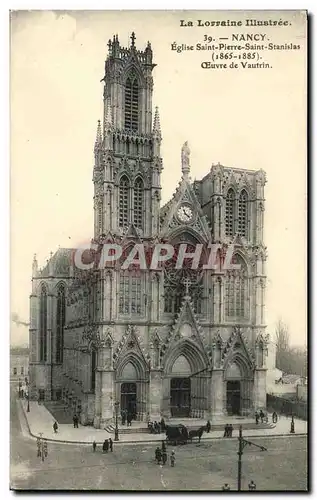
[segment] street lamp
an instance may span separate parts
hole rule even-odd
[[[114,441],[119,441],[118,430],[118,415],[119,403],[117,400],[114,405],[115,407],[115,434]]]
[[[247,445],[251,446],[251,445],[258,448],[262,451],[268,451],[265,447],[258,445],[250,441],[244,439],[242,435],[242,425],[240,425],[239,428],[239,435],[238,442],[239,440],[238,457],[238,491],[241,491],[242,466],[242,460],[243,450]]]

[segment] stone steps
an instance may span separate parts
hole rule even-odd
[[[69,409],[68,409],[66,405],[60,402],[50,401],[45,401],[44,405],[58,423],[59,424],[73,424],[73,412]]]

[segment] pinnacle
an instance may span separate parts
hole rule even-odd
[[[98,120],[97,130],[95,144],[95,151],[101,146],[102,142],[101,124],[100,120]]]
[[[157,106],[155,109],[155,113],[153,127],[153,133],[159,136],[161,136],[161,128],[160,124],[159,111]]]

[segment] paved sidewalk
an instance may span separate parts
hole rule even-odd
[[[54,433],[53,428],[54,418],[44,405],[40,405],[36,402],[30,401],[30,412],[27,412],[27,402],[24,400],[18,400],[18,405],[21,405],[28,426],[29,432],[34,438],[42,437],[48,440],[73,444],[90,444],[95,440],[97,444],[102,442],[110,437],[114,440],[114,434],[101,429],[95,429],[89,426],[80,426],[75,429],[72,424],[63,424],[59,425],[57,434]],[[243,432],[244,437],[277,436],[286,435],[292,436],[290,432],[291,418],[281,417],[274,428],[266,429],[250,429]],[[157,435],[145,433],[120,434],[119,430],[119,444],[151,443],[165,439],[165,433]],[[307,422],[301,420],[295,419],[295,435],[303,434],[307,434]],[[223,437],[223,431],[212,431],[208,434],[204,433],[202,439],[219,439]],[[234,427],[233,438],[238,437],[238,426]]]

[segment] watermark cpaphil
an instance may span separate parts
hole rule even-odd
[[[227,245],[216,244],[211,243],[207,245],[201,244],[158,242],[160,243],[144,242],[128,242],[123,243],[117,242],[92,241],[89,246],[84,245],[76,249],[73,254],[73,265],[77,268],[83,270],[110,268],[129,270],[133,269],[148,270],[178,269],[187,268],[194,270],[212,270],[217,271],[233,269],[240,269],[240,264],[235,263],[234,253],[235,247],[233,244]]]

